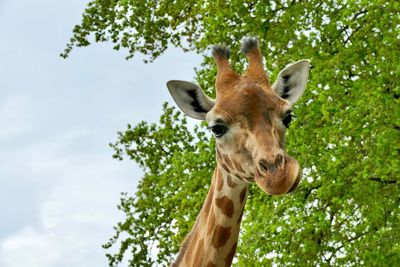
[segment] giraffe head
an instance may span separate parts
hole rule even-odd
[[[216,139],[217,161],[221,170],[246,182],[256,182],[260,188],[268,194],[277,195],[289,193],[296,188],[300,180],[300,167],[297,161],[284,151],[285,132],[291,119],[291,112],[293,105],[302,95],[307,82],[309,70],[309,60],[302,60],[288,66],[281,71],[272,87],[264,70],[257,39],[247,37],[242,43],[242,51],[248,59],[248,68],[242,76],[238,74],[229,66],[229,49],[224,46],[215,46],[212,51],[217,66],[216,89],[216,100],[209,99],[198,86],[190,82],[173,80],[168,82],[167,86],[176,103],[184,113],[196,119],[207,120],[208,124]]]

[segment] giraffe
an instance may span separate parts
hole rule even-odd
[[[230,67],[229,60],[230,50],[225,46],[213,46],[212,53],[217,66],[216,87],[216,101],[210,98],[195,84],[186,81],[172,80],[167,82],[167,86],[178,107],[190,117],[208,122],[209,127],[216,139],[216,153],[217,165],[214,171],[210,188],[201,210],[191,231],[185,238],[175,261],[171,263],[171,267],[214,267],[231,266],[237,245],[241,221],[248,192],[248,183],[255,183],[266,193],[272,195],[282,195],[292,192],[300,182],[300,164],[284,151],[284,135],[290,121],[293,104],[302,96],[307,82],[310,64],[308,60],[301,60],[286,67],[279,73],[276,81],[271,86],[263,65],[257,38],[249,37],[242,40],[241,52],[247,56],[248,67],[243,75],[239,75]]]

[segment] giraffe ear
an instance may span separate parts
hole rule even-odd
[[[304,91],[305,87],[307,83],[309,73],[310,61],[304,59],[289,65],[282,70],[278,75],[277,79],[273,85],[272,84],[272,89],[281,97],[287,100],[293,104],[301,97]]]
[[[172,80],[167,82],[167,87],[174,100],[178,106],[184,113],[193,118],[201,120],[205,120],[206,115],[209,110],[213,107],[215,102],[206,95],[204,93],[199,86],[193,83],[185,81],[176,80]]]

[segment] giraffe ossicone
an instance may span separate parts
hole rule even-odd
[[[308,60],[301,60],[289,65],[280,72],[276,80],[271,86],[262,62],[262,57],[256,38],[245,38],[242,42],[242,51],[248,59],[248,67],[244,74],[240,75],[231,68],[229,62],[229,49],[225,46],[215,46],[212,51],[217,66],[216,89],[216,99],[214,100],[205,95],[199,86],[191,82],[174,80],[168,82],[167,86],[178,107],[189,116],[201,120],[206,120],[216,139],[216,155],[217,163],[208,194],[194,226],[183,242],[179,254],[171,266],[206,267],[230,266],[236,250],[241,220],[246,200],[248,183],[255,182],[264,192],[274,195],[282,195],[293,191],[299,184],[301,171],[298,162],[284,151],[284,134],[289,123],[293,105],[303,94],[308,78],[310,64]]]

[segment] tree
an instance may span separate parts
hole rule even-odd
[[[74,28],[74,34],[63,55],[68,56],[74,46],[87,46],[92,35],[97,42],[112,41],[115,49],[126,48],[130,59],[137,52],[149,55],[148,61],[154,60],[171,45],[203,53],[213,44],[226,43],[231,47],[233,64],[238,71],[242,70],[244,59],[238,52],[240,38],[250,35],[259,37],[272,80],[284,65],[302,58],[310,58],[312,63],[311,77],[302,101],[295,108],[296,117],[287,135],[287,149],[303,165],[303,180],[297,192],[284,198],[266,196],[255,187],[251,191],[246,207],[235,266],[394,266],[400,262],[400,104],[400,48],[400,4],[396,1],[333,0],[323,1],[244,1],[169,0],[149,1],[127,0],[116,1],[97,0],[89,3],[83,15],[83,22]],[[165,266],[178,250],[179,244],[191,226],[206,194],[214,163],[214,144],[203,125],[191,131],[187,130],[186,118],[166,104],[159,125],[143,122],[120,133],[117,141],[111,145],[118,159],[129,158],[138,163],[145,172],[134,197],[123,194],[118,208],[126,214],[126,218],[115,227],[116,233],[104,247],[108,249],[118,247],[118,252],[108,254],[110,266],[117,266],[124,256],[130,258],[130,266]],[[215,70],[212,62],[206,54],[203,63],[196,76],[197,83],[212,95]]]

